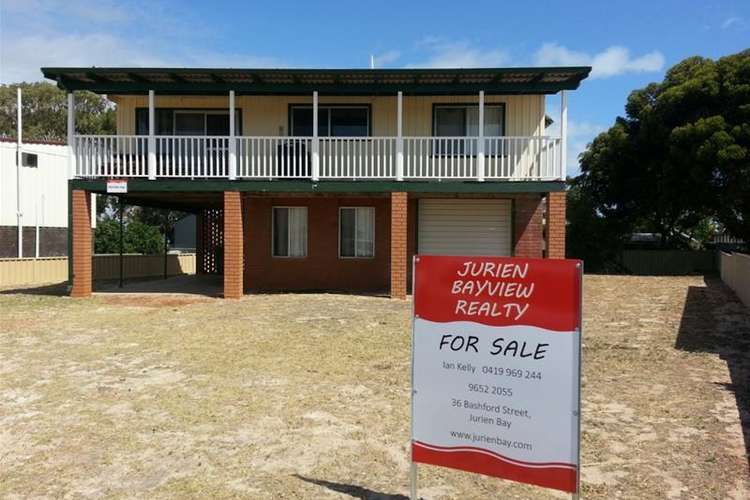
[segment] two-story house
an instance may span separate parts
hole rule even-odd
[[[189,211],[197,214],[199,272],[224,273],[224,297],[237,297],[252,290],[389,290],[392,297],[406,297],[414,254],[488,255],[563,258],[565,251],[565,175],[567,108],[566,91],[576,89],[591,70],[587,67],[544,68],[412,69],[43,68],[43,74],[68,92],[68,134],[70,175],[72,296],[91,294],[91,241],[89,193],[105,193],[108,179],[127,179],[127,202]],[[117,106],[117,135],[91,136],[75,134],[73,90],[106,94]],[[560,136],[547,136],[546,95],[561,94]]]

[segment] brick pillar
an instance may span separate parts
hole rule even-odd
[[[243,285],[243,229],[241,196],[239,192],[224,192],[224,294],[224,298],[240,299],[244,293]]]
[[[522,195],[515,199],[514,233],[514,256],[518,257],[533,258],[541,258],[543,255],[544,239],[543,230],[543,198],[536,194],[529,194],[527,195]]]
[[[390,268],[391,298],[405,299],[407,292],[406,288],[407,282],[407,210],[408,199],[406,192],[393,192],[391,195],[391,261]]]
[[[566,219],[566,191],[548,192],[546,209],[547,215],[547,257],[554,259],[561,259],[565,258]]]
[[[74,297],[90,297],[92,293],[92,244],[91,221],[91,198],[88,192],[84,190],[73,190],[71,194],[72,220],[72,229],[70,235],[72,239],[72,285],[70,295]]]

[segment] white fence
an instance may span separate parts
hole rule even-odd
[[[735,253],[729,254],[721,251],[719,259],[720,271],[722,281],[733,290],[740,300],[748,307],[750,307],[750,255],[739,253]]]
[[[480,139],[476,137],[403,137],[403,178],[423,180],[459,179],[474,180],[555,180],[565,178],[562,169],[562,144],[560,138],[536,136],[532,137],[487,137],[483,139],[484,171],[480,169]],[[318,178],[323,179],[398,179],[398,137],[322,137],[316,141],[310,137],[237,137],[235,147],[237,159],[237,177],[251,179],[312,178],[312,155],[317,144],[319,163]],[[156,178],[229,178],[229,161],[230,139],[225,136],[156,136],[154,147]],[[148,177],[148,136],[121,136],[77,135],[76,140],[76,176],[81,177]]]

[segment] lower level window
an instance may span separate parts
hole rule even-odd
[[[374,207],[349,207],[340,209],[340,257],[374,257],[374,235],[375,213]]]
[[[272,219],[273,233],[273,256],[278,257],[305,257],[307,253],[307,207],[274,207]]]

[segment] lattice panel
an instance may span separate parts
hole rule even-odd
[[[223,209],[205,209],[199,214],[197,228],[198,235],[197,242],[197,272],[203,274],[223,274]]]

